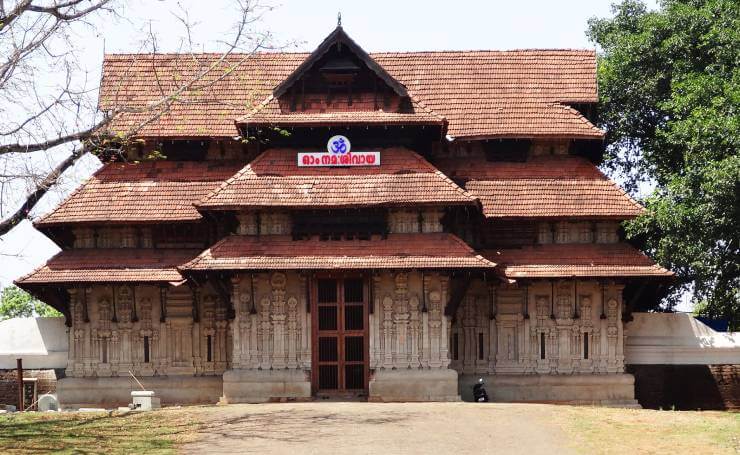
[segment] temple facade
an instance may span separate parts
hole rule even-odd
[[[594,51],[562,50],[366,53],[338,26],[313,53],[271,53],[229,56],[211,69],[204,87],[186,92],[183,101],[138,130],[137,141],[107,155],[103,167],[53,211],[34,223],[63,250],[17,284],[64,313],[70,342],[67,369],[57,388],[62,406],[113,406],[128,403],[133,374],[167,404],[256,402],[331,398],[382,401],[442,401],[468,399],[473,381],[483,376],[494,401],[542,401],[631,405],[634,401],[634,378],[625,372],[623,323],[672,275],[626,241],[619,223],[639,215],[644,209],[599,170],[605,133],[594,126],[597,95]],[[117,105],[144,106],[175,86],[176,74],[187,74],[191,55],[127,55],[105,57],[99,105],[104,112]],[[117,115],[109,127],[112,135],[141,123],[141,115]],[[217,62],[218,57],[205,54],[196,58]]]

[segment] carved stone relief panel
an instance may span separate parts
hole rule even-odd
[[[306,289],[308,282],[306,276],[296,273],[273,272],[275,273],[245,274],[235,279],[236,311],[235,325],[232,331],[232,348],[235,368],[272,370],[279,369],[310,369],[310,317],[307,312]]]

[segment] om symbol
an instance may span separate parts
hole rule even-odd
[[[327,149],[330,153],[343,155],[350,151],[351,145],[349,139],[341,135],[337,135],[330,138],[327,145]]]

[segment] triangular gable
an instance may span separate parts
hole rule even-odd
[[[328,35],[322,43],[299,65],[297,69],[273,90],[273,96],[277,98],[281,97],[325,55],[331,50],[334,45],[341,46],[345,46],[394,91],[399,97],[409,97],[406,87],[393,77],[354,41],[347,34],[340,25],[329,35]]]

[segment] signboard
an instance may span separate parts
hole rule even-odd
[[[358,151],[352,152],[351,147],[351,143],[347,137],[340,135],[335,135],[328,140],[326,152],[302,152],[297,154],[297,165],[300,167],[336,167],[359,166],[380,166],[380,151]]]

